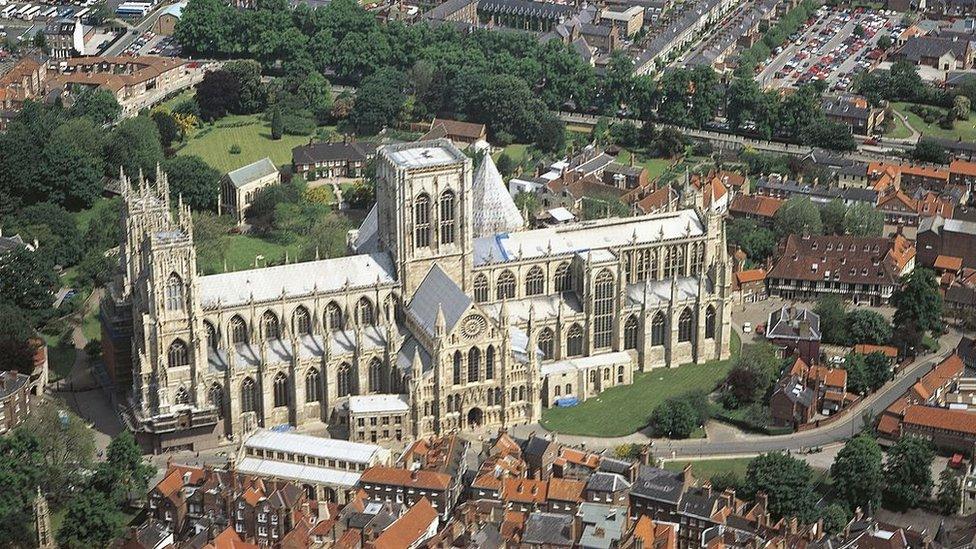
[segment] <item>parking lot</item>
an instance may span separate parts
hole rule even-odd
[[[833,91],[848,90],[855,75],[860,71],[869,69],[881,53],[875,51],[877,42],[881,36],[900,32],[897,26],[900,19],[894,12],[887,12],[859,9],[832,9],[822,6],[812,18],[813,22],[802,31],[790,37],[790,42],[776,49],[772,59],[761,70],[758,77],[760,84],[767,88],[795,87],[814,80],[825,80]]]
[[[155,55],[169,57],[173,57],[178,56],[180,49],[178,44],[173,37],[159,35],[150,31],[146,31],[130,45],[122,51],[123,54],[139,55]]]

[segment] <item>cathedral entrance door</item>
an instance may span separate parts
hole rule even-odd
[[[470,409],[467,415],[467,425],[472,428],[476,428],[481,426],[483,422],[483,412],[480,408],[476,407]]]

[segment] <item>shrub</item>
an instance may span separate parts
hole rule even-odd
[[[236,155],[241,153],[241,148],[238,144],[234,144],[229,147],[229,153],[232,154]]]

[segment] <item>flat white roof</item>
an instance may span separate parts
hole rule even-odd
[[[585,252],[589,250],[605,249],[672,239],[705,235],[705,228],[693,208],[667,213],[623,218],[589,221],[533,230],[499,234],[475,239],[475,266],[503,262],[520,258],[535,258],[547,255],[556,255]]]
[[[618,351],[609,353],[577,358],[573,358],[549,363],[543,363],[540,370],[542,379],[551,374],[567,373],[580,370],[584,370],[595,367],[600,367],[625,363],[631,363],[633,360],[630,353],[626,351]]]
[[[360,473],[336,470],[323,467],[276,461],[251,457],[245,457],[235,466],[239,472],[266,477],[272,477],[308,483],[322,484],[345,488],[352,488],[357,484],[360,478]]]
[[[351,396],[348,403],[349,409],[353,414],[368,413],[391,412],[404,412],[409,411],[409,407],[406,395],[394,394],[379,394],[377,395],[359,395]]]
[[[390,161],[399,166],[409,169],[415,169],[432,167],[465,161],[467,157],[448,139],[437,139],[428,141],[388,145],[381,148],[381,153],[388,157]]]
[[[292,296],[340,290],[348,283],[351,288],[396,282],[394,267],[388,255],[380,253],[357,255],[203,276],[199,278],[201,301],[204,306],[219,302],[226,306],[247,304],[252,295],[256,303],[279,299],[283,293]]]
[[[944,226],[945,230],[949,231],[970,234],[976,234],[976,222],[954,219],[945,219]]]
[[[366,444],[293,433],[283,433],[266,430],[259,430],[244,441],[243,446],[247,448],[261,449],[269,451],[292,453],[321,458],[371,465],[380,458],[381,453],[386,451],[376,445]]]

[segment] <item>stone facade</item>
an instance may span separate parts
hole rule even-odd
[[[131,318],[131,391],[128,397],[128,418],[147,446],[155,450],[208,447],[222,436],[240,436],[260,427],[322,423],[348,434],[348,399],[354,395],[404,395],[410,407],[403,436],[417,438],[473,427],[497,428],[539,420],[543,402],[544,364],[625,352],[631,360],[587,389],[587,395],[632,379],[633,371],[729,356],[731,278],[722,218],[687,199],[680,211],[629,218],[601,220],[545,229],[488,234],[473,220],[471,197],[490,182],[472,176],[472,161],[446,140],[384,146],[377,157],[377,202],[359,231],[350,233],[351,256],[205,276],[197,274],[191,213],[182,203],[171,215],[167,175],[157,172],[155,183],[122,181],[124,237],[119,272],[102,307],[106,329],[119,326],[114,317]],[[112,349],[127,347],[116,329]],[[120,357],[107,357],[119,370]],[[625,365],[622,379],[615,371]]]

